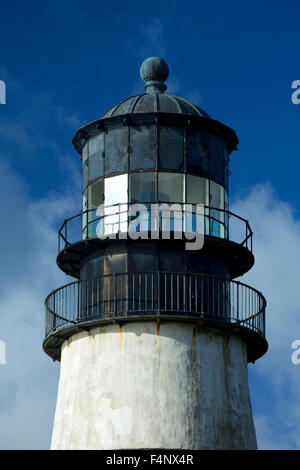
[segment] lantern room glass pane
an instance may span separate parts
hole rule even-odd
[[[136,227],[136,231],[150,230],[151,226],[151,218],[149,217],[148,210],[151,210],[150,204],[156,202],[157,198],[157,173],[153,172],[142,172],[140,173],[134,173],[130,174],[130,202],[135,204],[140,203],[145,204],[147,210],[142,214],[139,210],[138,217],[139,223]],[[135,222],[136,218],[135,216],[130,217],[130,222]]]
[[[210,181],[210,206],[215,208],[224,209],[224,187],[213,181]]]
[[[225,165],[224,158],[224,142],[218,137],[214,135],[209,136],[210,160],[210,178],[214,179],[218,184],[224,185],[224,169]]]
[[[104,133],[101,133],[94,136],[89,139],[89,180],[90,182],[100,177],[103,177],[104,173],[104,160],[103,156],[104,146]]]
[[[148,172],[140,173],[134,173],[130,174],[130,187],[129,185],[130,201],[131,203],[144,202],[156,202],[157,186],[156,177],[156,173]]]
[[[128,126],[122,126],[124,127],[109,128],[105,136],[105,175],[108,176],[113,173],[119,173],[127,171],[127,165],[128,143]]]
[[[191,173],[197,174],[201,176],[209,178],[210,172],[210,163],[209,142],[209,138],[208,134],[204,131],[191,128],[187,128],[187,144],[186,142],[187,150],[187,171]]]
[[[158,202],[161,203],[180,204],[179,208],[175,210],[175,207],[166,217],[162,211],[160,214],[159,225],[161,229],[165,231],[169,229],[172,231],[181,232],[183,229],[184,218],[182,205],[184,201],[184,175],[176,173],[166,173],[160,172],[158,175]]]
[[[187,188],[187,203],[195,205],[200,204],[207,206],[209,205],[209,179],[191,175],[187,175],[187,180],[186,184]],[[193,207],[193,212],[194,212],[192,217],[187,217],[187,230],[195,232],[196,228],[196,207]],[[209,234],[209,207],[204,207],[204,233]]]
[[[225,202],[224,187],[218,184],[213,181],[210,181],[210,208],[211,206],[210,213],[210,235],[218,237],[224,238],[226,230],[225,223],[225,218],[224,214]]]
[[[88,188],[88,210],[89,208],[88,215],[88,238],[97,237],[96,231],[97,225],[98,222],[102,223],[102,220],[100,220],[96,213],[98,207],[103,204],[104,200],[104,181],[105,180],[101,179],[92,184]]]
[[[105,179],[104,188],[105,199],[104,218],[104,233],[107,234],[116,233],[120,231],[127,231],[128,194],[128,173],[116,176]]]
[[[209,180],[205,178],[200,177],[191,175],[187,175],[187,203],[200,204],[209,205]]]
[[[184,203],[184,175],[175,173],[167,173],[160,172],[158,175],[158,202]]]
[[[156,169],[156,129],[154,125],[142,125],[138,126],[136,125],[131,127],[130,128],[130,142],[131,152],[129,153],[130,163],[130,171],[135,171],[141,169]]]
[[[159,126],[159,169],[173,170],[178,171],[183,171],[184,163],[184,149],[183,128],[170,127],[164,126]]]

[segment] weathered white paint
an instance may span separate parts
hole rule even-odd
[[[95,328],[89,332],[79,332],[62,345],[61,371],[51,449],[92,449],[157,448],[219,449],[256,449],[256,439],[249,396],[246,346],[239,337],[218,330],[206,329],[195,329],[191,323],[162,323],[159,328],[155,322],[135,322],[121,326],[115,325]]]

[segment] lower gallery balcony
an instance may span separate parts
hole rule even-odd
[[[131,321],[162,321],[193,322],[198,327],[208,327],[226,329],[244,338],[248,347],[248,361],[255,361],[267,351],[267,343],[265,339],[265,314],[266,302],[263,295],[251,287],[237,281],[202,274],[156,271],[158,272],[139,272],[104,275],[100,277],[76,281],[59,288],[50,293],[45,301],[46,315],[46,327],[44,349],[54,360],[60,360],[60,349],[63,342],[76,332],[111,323],[123,323]]]

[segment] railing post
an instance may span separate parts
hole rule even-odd
[[[127,277],[126,288],[126,313],[124,310],[124,316],[127,316],[129,311],[129,273],[126,273],[126,277],[125,278]]]
[[[53,328],[52,326],[53,330],[54,332],[56,328],[56,316],[55,301],[55,292],[53,295]],[[47,307],[48,309],[48,304]]]
[[[158,277],[157,275],[158,283],[158,302],[157,315],[160,315],[160,271],[158,271]]]
[[[77,310],[76,321],[77,323],[80,316],[80,301],[79,286],[79,284],[80,286],[79,281],[77,281]]]
[[[266,327],[266,323],[265,308],[265,304],[264,302],[263,309],[263,333],[265,337]]]
[[[239,284],[238,280],[236,284],[237,288],[237,320],[239,320]]]

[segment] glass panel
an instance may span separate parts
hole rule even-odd
[[[220,184],[224,185],[224,144],[222,140],[214,135],[209,135],[210,155],[210,177]]]
[[[157,173],[150,173],[132,173],[130,176],[130,203],[149,203],[156,202],[157,188]],[[139,222],[135,229],[137,231],[150,230],[151,226],[151,221],[148,212],[143,213],[139,212],[136,217],[132,216],[130,220],[132,223],[137,217]],[[149,211],[151,210],[150,205],[146,204]]]
[[[84,145],[82,151],[82,190],[84,191],[88,183],[88,140]]]
[[[103,160],[104,142],[104,134],[103,132],[99,134],[90,138],[89,141],[89,181],[92,181],[104,175],[103,170],[103,166],[104,158]]]
[[[86,212],[82,215],[82,239],[86,239],[87,235],[87,212],[84,211],[87,211],[87,190],[83,193],[82,198],[82,212]]]
[[[187,128],[187,171],[198,174],[200,176],[209,177],[209,167],[210,163],[209,152],[209,140],[208,135],[206,132],[198,130],[191,128]]]
[[[205,178],[200,177],[191,175],[187,175],[187,203],[197,204],[209,205],[209,180]],[[204,212],[205,217],[204,220],[204,233],[209,234],[209,209],[205,207]],[[192,221],[192,231],[195,232],[196,228],[196,215],[193,214]],[[187,223],[188,227],[190,227],[190,220],[188,217]],[[196,210],[193,206],[193,211]]]
[[[96,182],[88,187],[88,210],[89,208],[88,217],[88,237],[90,238],[98,236],[96,235],[97,222],[104,223],[97,217],[96,212],[97,208],[104,202],[104,180],[102,179]]]
[[[115,172],[123,172],[127,171],[127,158],[128,130],[128,126],[123,126],[125,127],[110,128],[105,136],[105,175],[109,175]]]
[[[158,202],[167,202],[184,203],[184,174],[168,173],[164,173],[160,172],[162,173],[158,173]]]
[[[222,209],[224,209],[224,187],[218,184],[213,181],[210,181],[210,206]]]
[[[191,175],[187,175],[187,202],[190,203],[209,205],[209,180],[205,178],[200,177]]]
[[[175,203],[182,204],[184,201],[184,174],[168,173],[158,173],[158,199],[159,203],[167,202],[172,204]],[[170,231],[182,231],[183,227],[183,222],[184,218],[182,210],[183,210],[183,206],[179,205],[180,211],[176,210],[176,209],[169,214],[170,220]],[[159,217],[159,226],[164,230],[168,230],[168,220],[163,219],[163,214],[164,213],[160,212]]]
[[[116,233],[119,231],[127,231],[127,219],[128,187],[128,174],[125,174],[105,179],[105,207],[104,212],[105,218],[104,233],[107,234]]]
[[[183,171],[183,129],[181,128],[161,126],[159,129],[159,169],[172,169],[178,171]]]
[[[142,126],[135,126],[130,128],[130,144],[131,148],[130,157],[130,171],[141,169],[156,169],[156,130],[154,125],[144,125]]]
[[[213,181],[210,181],[210,205],[212,209],[210,209],[210,235],[218,237],[224,238],[225,234],[224,225],[225,221],[224,212],[215,209],[224,209],[225,204],[224,195],[224,187],[218,184]]]
[[[130,174],[130,202],[134,203],[141,202],[141,203],[146,202],[156,202],[156,190],[157,186],[156,181],[156,173],[146,173],[134,173]]]

